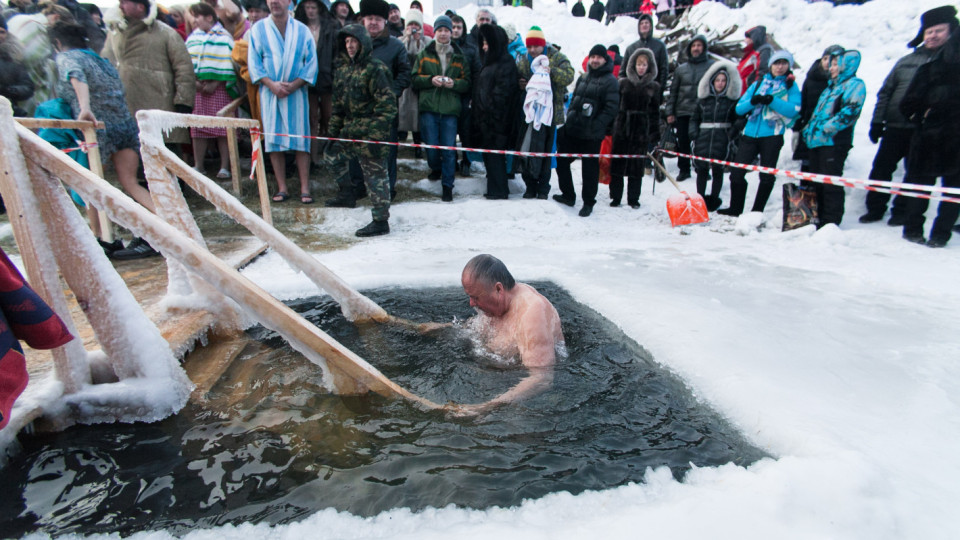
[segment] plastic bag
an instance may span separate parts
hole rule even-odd
[[[599,184],[609,185],[610,181],[610,172],[612,159],[608,157],[601,157],[599,160],[600,173],[599,171]],[[600,154],[604,154],[608,155],[612,153],[612,135],[609,135],[604,138],[600,148]]]
[[[783,188],[783,220],[782,231],[787,231],[795,229],[811,224],[817,224],[818,220],[816,191],[812,186],[800,185],[793,183],[784,183]]]

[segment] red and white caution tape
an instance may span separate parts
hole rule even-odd
[[[61,149],[65,153],[70,153],[79,150],[86,154],[90,149],[99,145],[96,143],[89,143],[81,141],[75,139],[75,141],[78,146],[71,148]]]
[[[948,195],[960,195],[960,188],[955,188],[872,180],[854,179],[814,173],[786,170],[756,165],[750,165],[733,162],[690,155],[658,148],[658,152],[678,157],[681,157],[753,171],[786,176],[795,179],[866,190],[897,195],[949,202],[960,203],[960,197],[952,197]]]

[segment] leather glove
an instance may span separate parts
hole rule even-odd
[[[187,105],[181,104],[174,104],[174,112],[181,114],[192,114],[192,107]]]
[[[883,135],[884,131],[884,123],[872,123],[870,127],[869,134],[869,138],[872,143],[877,144]]]

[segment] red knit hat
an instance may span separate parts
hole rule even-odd
[[[525,43],[528,48],[532,46],[539,46],[546,47],[546,42],[543,31],[537,26],[531,27],[526,36]]]

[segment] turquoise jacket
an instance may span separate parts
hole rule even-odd
[[[860,52],[849,49],[838,57],[839,72],[837,78],[831,80],[819,99],[810,121],[803,131],[804,140],[810,149],[827,146],[852,145],[854,127],[861,113],[866,95],[865,83],[855,76],[861,60]]]
[[[768,72],[758,81],[753,83],[739,100],[736,106],[736,113],[741,116],[748,115],[747,123],[742,133],[748,137],[758,138],[781,135],[792,126],[799,114],[801,107],[801,93],[797,84],[788,85],[786,76],[774,77]],[[775,98],[769,105],[754,105],[750,102],[754,95],[771,95]]]

